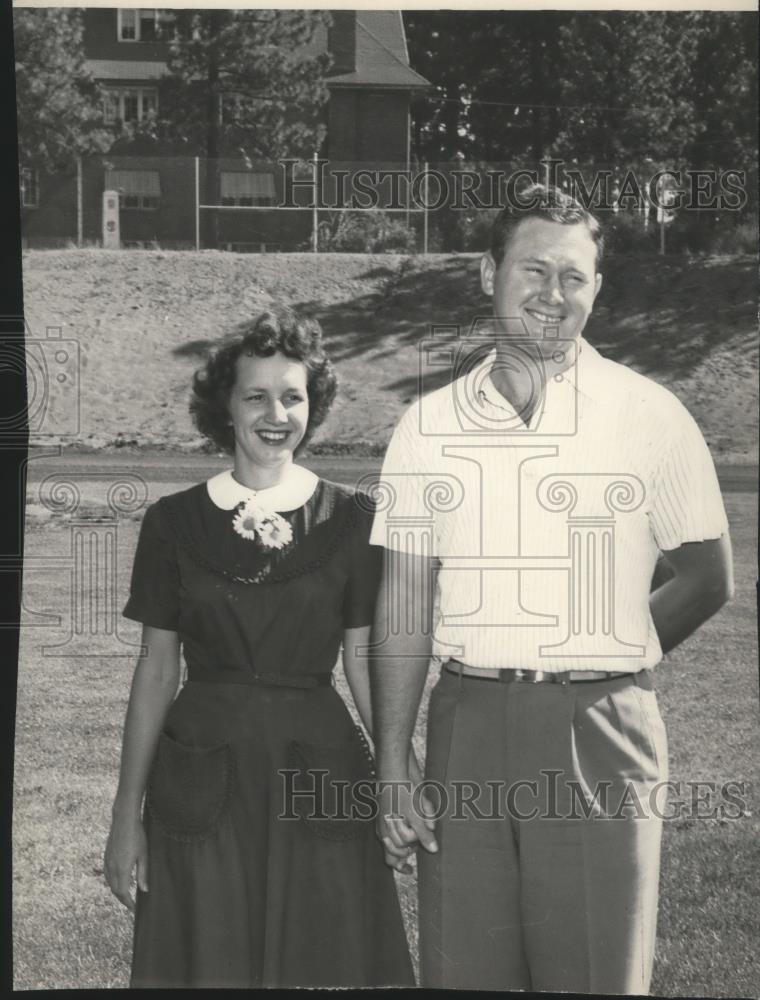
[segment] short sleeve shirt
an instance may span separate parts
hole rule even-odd
[[[526,425],[489,379],[493,354],[466,376],[416,401],[404,414],[387,449],[381,476],[383,500],[375,516],[370,541],[391,550],[435,556],[439,564],[434,652],[444,660],[452,657],[481,668],[636,670],[656,665],[662,654],[649,609],[650,584],[658,554],[686,543],[718,538],[729,530],[714,467],[702,434],[688,411],[669,391],[624,366],[605,359],[583,339],[575,365],[547,383],[543,401]]]

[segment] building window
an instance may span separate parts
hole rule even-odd
[[[121,116],[122,120],[129,122],[140,120],[140,105],[138,93],[131,93],[127,92],[122,96],[123,106],[123,112]]]
[[[117,12],[117,37],[119,41],[129,42],[138,41],[148,42],[158,40],[165,36],[165,28],[174,16],[170,10],[155,9],[120,8]]]
[[[157,111],[158,103],[157,92],[154,90],[143,90],[140,95],[141,101],[141,117],[146,117],[150,114]]]
[[[154,210],[159,208],[161,192],[159,172],[150,170],[108,170],[105,176],[105,190],[116,190],[119,194],[120,209],[133,209]]]
[[[221,204],[228,206],[265,206],[274,205],[276,198],[273,174],[269,174],[237,171],[233,172],[222,171],[221,176]]]
[[[156,88],[107,88],[104,97],[104,118],[107,123],[113,123],[118,120],[125,121],[141,121],[158,108],[158,93]]]
[[[137,9],[118,9],[117,15],[118,27],[118,41],[134,41],[138,39],[137,30]]]
[[[33,208],[38,207],[39,202],[38,179],[38,172],[32,168],[28,167],[22,167],[20,171],[20,196],[21,206],[27,208]]]

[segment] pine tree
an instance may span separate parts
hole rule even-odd
[[[758,78],[758,21],[756,13],[703,11],[696,15],[699,38],[693,69],[693,95],[700,127],[690,150],[690,162],[697,168],[747,169],[756,164],[758,140],[757,100]]]
[[[19,150],[20,162],[49,172],[69,168],[77,155],[106,150],[112,138],[103,123],[100,90],[85,69],[81,10],[56,8],[17,8],[13,11]]]
[[[322,143],[325,132],[321,111],[328,95],[324,77],[331,59],[326,52],[316,52],[315,33],[329,23],[329,14],[312,10],[208,9],[200,10],[177,10],[167,30],[171,42],[166,75],[159,83],[159,115],[143,124],[134,133],[138,140],[146,134],[165,145],[169,141],[179,151],[208,157],[205,191],[206,204],[220,204],[218,159],[223,156],[242,156],[248,160],[272,160],[285,156],[308,156]],[[208,214],[206,245],[216,246],[216,212]]]
[[[442,11],[407,11],[404,16],[412,66],[434,84],[437,92],[414,103],[414,126],[419,158],[447,160],[457,158],[525,166],[527,161],[535,162],[545,154],[558,130],[558,96],[560,84],[556,71],[560,27],[569,19],[569,14],[549,11],[540,14],[517,11],[486,12]]]
[[[176,10],[170,33],[170,52],[167,64],[168,74],[160,83],[159,116],[154,127],[158,135],[193,145],[201,154],[212,157],[224,149],[243,147],[250,157],[273,158],[284,155],[310,155],[325,135],[319,113],[328,95],[324,80],[330,56],[314,51],[315,32],[330,19],[321,11],[301,10],[215,9],[211,10]]]

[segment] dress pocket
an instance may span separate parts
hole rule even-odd
[[[364,835],[370,827],[374,814],[374,766],[371,752],[363,733],[357,726],[353,739],[342,743],[332,745],[293,740],[288,747],[288,767],[293,773],[286,795],[290,794],[290,801],[286,805],[286,814],[295,815],[316,835],[333,841],[349,841]]]
[[[230,745],[225,743],[209,748],[202,748],[183,745],[162,731],[147,786],[146,806],[151,818],[165,835],[176,840],[190,842],[203,840],[213,831],[229,807],[234,787],[234,758]]]

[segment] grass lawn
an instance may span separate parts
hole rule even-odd
[[[42,644],[54,645],[66,638],[66,628],[28,628],[22,634],[18,703],[14,820],[14,949],[16,989],[111,988],[127,986],[132,918],[109,893],[103,881],[102,857],[117,774],[122,723],[132,672],[131,658],[43,656]],[[756,996],[760,979],[758,897],[760,886],[760,827],[756,772],[760,748],[755,610],[756,495],[735,493],[725,496],[735,550],[737,593],[734,602],[658,667],[657,682],[669,734],[672,780],[746,781],[749,816],[727,821],[678,819],[665,823],[659,935],[653,992],[665,996]],[[62,570],[28,571],[23,585],[26,613],[57,612],[68,625],[69,578]],[[71,538],[64,519],[29,524],[26,543],[27,557],[67,555]],[[119,522],[117,606],[123,607],[139,521],[136,516]],[[414,880],[411,875],[398,881],[413,948],[416,952]],[[123,637],[137,642],[139,626],[123,620]],[[416,738],[421,747],[425,720],[424,706]],[[161,483],[160,493],[177,489],[175,484]]]
[[[402,411],[420,393],[450,380],[449,369],[421,365],[420,346],[436,326],[445,341],[458,328],[464,337],[476,319],[490,316],[490,300],[480,291],[478,254],[416,256],[336,254],[244,255],[212,251],[186,252],[71,250],[26,252],[23,272],[26,315],[35,339],[44,339],[49,326],[78,343],[80,420],[76,443],[96,448],[130,441],[142,446],[193,449],[202,445],[187,413],[189,381],[206,348],[233,325],[278,301],[319,317],[340,381],[338,399],[314,442],[323,446],[369,446],[382,451]],[[626,363],[676,392],[698,422],[717,462],[757,462],[757,259],[749,254],[708,258],[668,257],[610,257],[605,263],[604,283],[586,331],[587,338],[613,360]],[[61,422],[53,419],[46,430],[61,434]],[[51,414],[58,412],[51,392]]]

